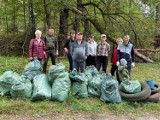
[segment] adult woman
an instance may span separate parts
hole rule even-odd
[[[35,32],[35,36],[37,36],[33,39],[31,39],[29,46],[29,59],[31,60],[35,57],[39,58],[37,59],[41,61],[43,58],[45,54],[45,50],[44,52],[45,48],[45,44],[43,40],[42,41],[41,36],[42,32],[40,30],[36,30]]]

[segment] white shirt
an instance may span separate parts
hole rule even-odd
[[[87,42],[88,46],[88,55],[95,56],[96,56],[97,43],[95,41],[91,42],[89,41]]]

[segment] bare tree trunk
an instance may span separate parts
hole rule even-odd
[[[28,4],[29,16],[29,37],[30,39],[34,37],[35,37],[35,29],[36,31],[35,22],[35,18],[34,14],[33,10],[34,12],[33,7],[33,1],[32,0],[28,0]]]
[[[85,19],[84,22],[84,31],[83,38],[86,39],[87,39],[88,35],[91,34],[90,31],[89,21]]]
[[[75,14],[75,20],[74,27],[73,27],[75,31],[80,31],[80,23],[81,21],[77,14]],[[82,0],[77,0],[77,8],[81,10],[80,4],[81,5],[82,4]]]
[[[45,20],[45,24],[47,24],[47,28],[50,28],[51,27],[50,20],[50,12],[48,8],[49,2],[49,0],[44,0],[44,6]],[[46,25],[43,27],[45,27],[44,31],[46,31]]]
[[[155,48],[160,48],[160,4],[156,6],[156,32],[155,41],[154,39],[155,43],[154,44]]]
[[[23,8],[24,20],[24,31],[26,31],[26,7],[25,0],[23,0]]]
[[[60,21],[59,34],[58,38],[59,42],[59,54],[62,55],[63,55],[63,45],[64,47],[63,43],[64,44],[66,39],[67,39],[68,25],[68,9],[63,9],[60,13]]]

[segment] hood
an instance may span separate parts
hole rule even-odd
[[[127,66],[118,66],[118,71],[120,71],[120,72],[127,68]]]

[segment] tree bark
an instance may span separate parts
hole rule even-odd
[[[29,16],[29,37],[30,39],[34,37],[35,37],[35,29],[36,31],[35,22],[35,18],[34,14],[33,10],[34,12],[33,7],[33,1],[32,0],[28,0],[28,4]]]
[[[59,45],[59,54],[62,55],[63,55],[63,48],[65,41],[67,38],[67,34],[68,30],[67,32],[68,28],[68,9],[63,9],[62,11],[61,9],[60,15],[60,19],[59,34],[58,39],[59,43],[58,41]]]
[[[48,0],[44,0],[44,6],[45,20],[46,25],[47,23],[47,28],[50,28],[51,27],[50,20],[50,12],[48,8],[48,4],[49,4]]]

